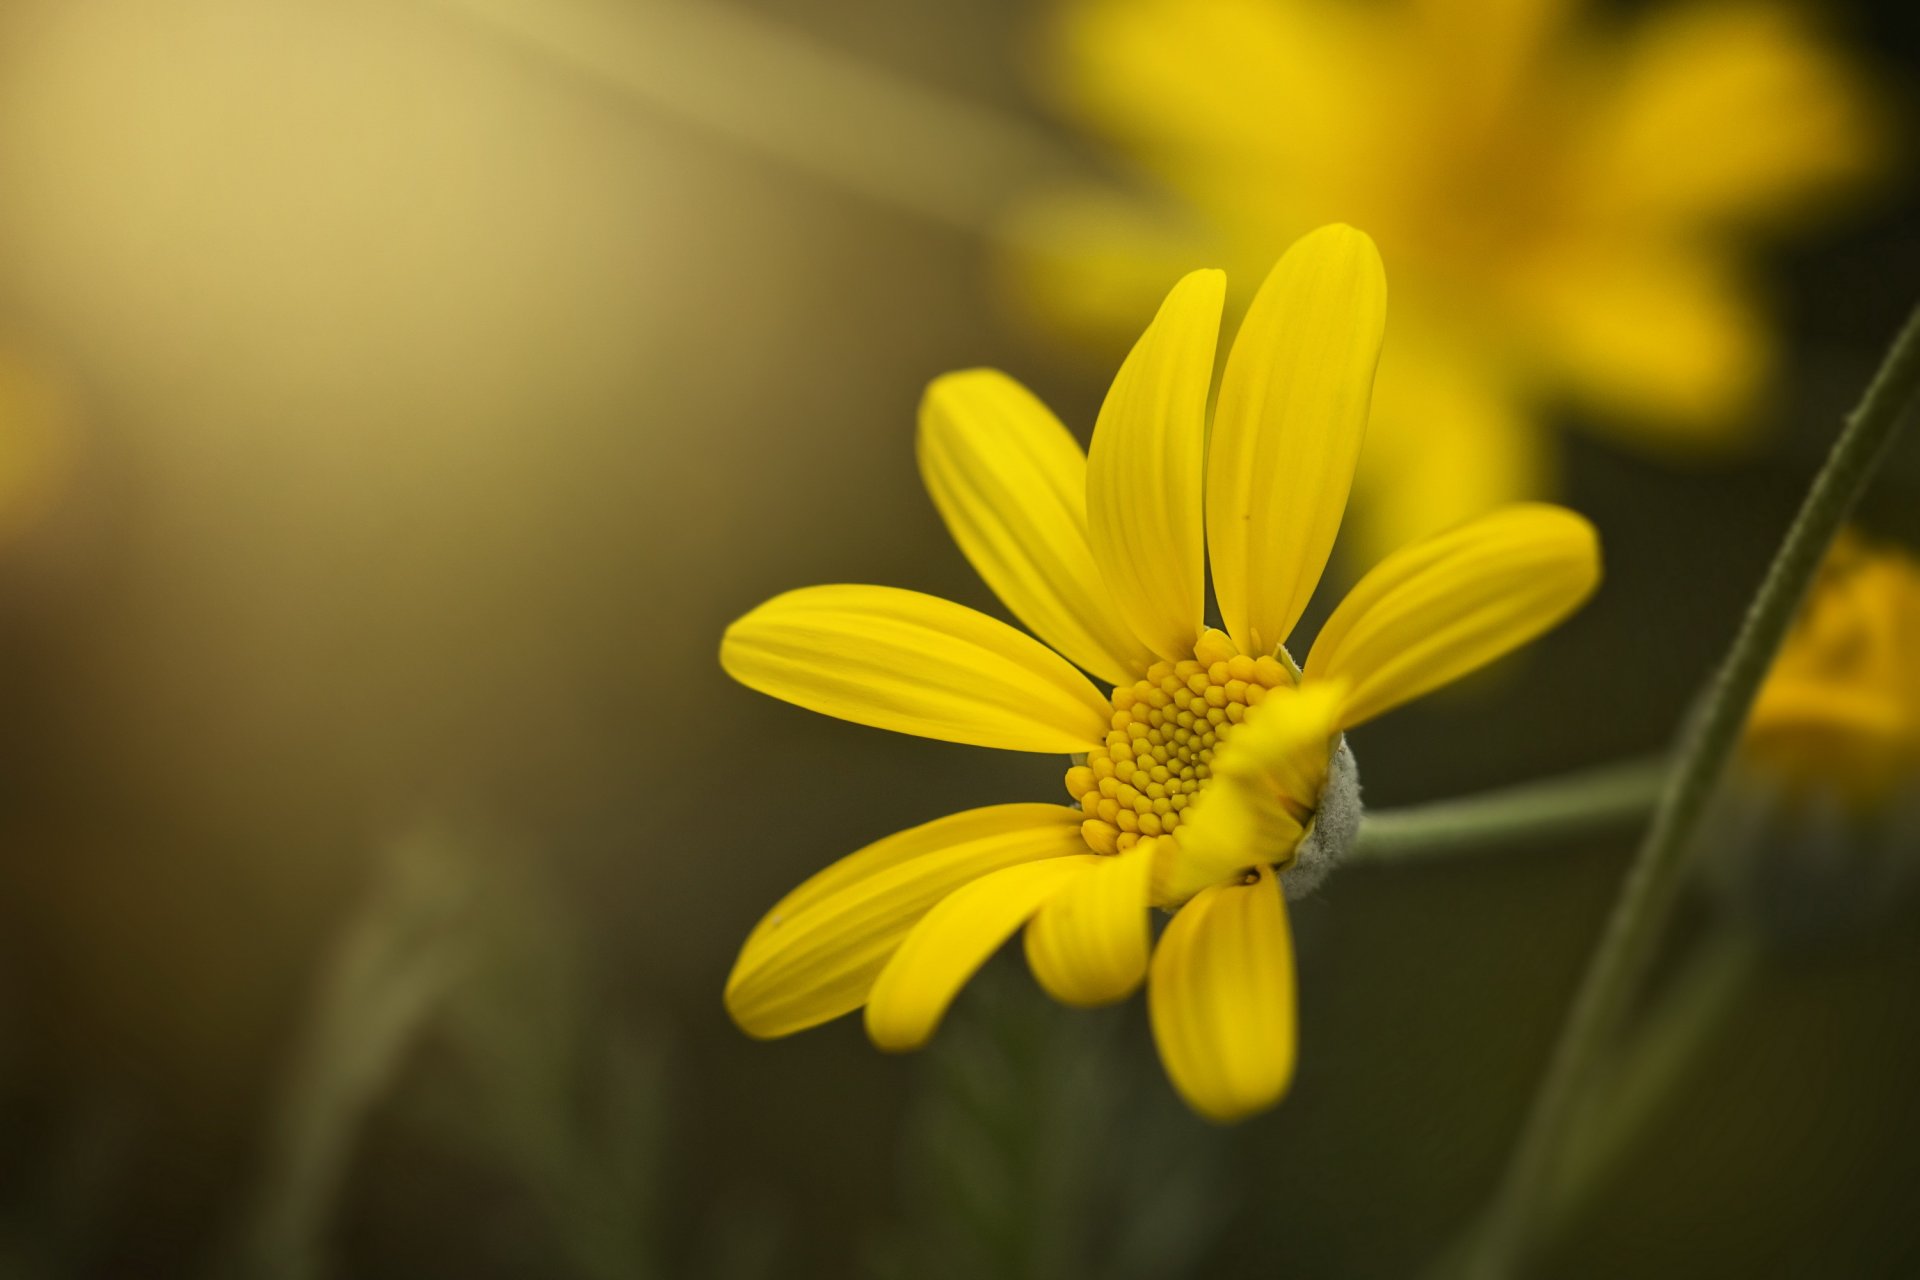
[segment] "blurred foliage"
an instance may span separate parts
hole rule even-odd
[[[353,1218],[373,1212],[353,1186],[381,1176],[367,1161],[392,1153],[370,1130],[395,1130],[406,1145],[432,1151],[464,1186],[477,1175],[507,1195],[499,1210],[469,1224],[457,1246],[458,1274],[520,1274],[606,1280],[677,1274],[663,1259],[659,1221],[670,1087],[666,1054],[611,1018],[558,901],[531,869],[444,828],[426,828],[396,843],[378,863],[373,881],[321,967],[304,1032],[296,1038],[270,1128],[260,1177],[229,1268],[234,1276],[308,1278],[368,1272],[368,1262],[354,1260]]]
[[[1227,1171],[1225,1131],[1200,1125],[1182,1110],[1139,1047],[1126,1010],[1062,1011],[1009,964],[984,976],[931,1048],[903,1125],[899,1188],[901,1219],[877,1233],[870,1247],[871,1273],[881,1280],[996,1276],[1019,1280],[1149,1280],[1206,1274],[1203,1260],[1241,1203]]]

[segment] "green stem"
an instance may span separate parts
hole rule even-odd
[[[1688,958],[1685,967],[1599,1070],[1574,1118],[1560,1167],[1556,1170],[1539,1239],[1557,1239],[1612,1180],[1621,1165],[1699,1063],[1701,1053],[1718,1037],[1762,971],[1763,952],[1758,937],[1750,930],[1727,923],[1711,932]],[[1465,1274],[1481,1242],[1475,1231],[1461,1234],[1430,1273],[1434,1280],[1452,1280]]]
[[[1824,555],[1882,460],[1920,383],[1920,311],[1908,321],[1816,478],[1699,710],[1683,731],[1674,769],[1590,965],[1502,1181],[1490,1205],[1471,1274],[1493,1280],[1513,1275],[1528,1257],[1552,1173],[1556,1169],[1598,1053],[1612,1041],[1649,965],[1681,889],[1696,827],[1738,743],[1751,705]]]
[[[1055,140],[1016,117],[948,94],[855,57],[788,25],[766,19],[746,5],[695,0],[539,0],[427,0],[428,4],[514,43],[517,47],[632,103],[742,146],[883,204],[964,232],[992,235],[1010,234],[1004,212],[1012,196],[1083,174],[1084,166]]]
[[[1352,862],[1392,862],[1461,853],[1493,852],[1558,840],[1590,839],[1632,831],[1648,817],[1660,793],[1666,771],[1665,759],[1657,757],[1615,764],[1465,798],[1369,814],[1364,818],[1358,842],[1350,856]]]
[[[365,901],[348,921],[320,970],[317,989],[267,1128],[262,1168],[242,1210],[242,1220],[219,1274],[276,1280],[315,1280],[332,1272],[327,1253],[331,1221],[367,1120],[469,964],[468,950],[472,889],[465,864],[430,831],[398,844],[384,861]]]
[[[1556,1176],[1547,1237],[1568,1223],[1606,1183],[1720,1032],[1759,974],[1764,952],[1753,930],[1725,923],[1706,936],[1653,1008],[1638,1018],[1625,1043],[1599,1068],[1573,1123]]]

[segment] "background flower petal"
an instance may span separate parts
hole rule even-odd
[[[1104,858],[1088,873],[1073,880],[1038,911],[1025,932],[1025,950],[1032,971],[1042,987],[1063,1003],[1091,1007],[1119,1001],[1132,993],[1146,977],[1149,948],[1149,885],[1154,862],[1154,840],[1148,839],[1121,855]]]
[[[1615,225],[1665,228],[1673,232],[1775,223],[1805,214],[1869,177],[1891,157],[1890,130],[1858,73],[1818,39],[1812,10],[1773,4],[1689,4],[1649,11],[1609,83],[1610,93],[1573,165],[1581,192],[1598,216]]]
[[[865,1023],[872,1042],[884,1051],[917,1049],[929,1039],[962,986],[1001,945],[1050,898],[1102,861],[1099,855],[1088,853],[1012,866],[977,880],[947,896],[914,926],[874,982],[866,1004]]]
[[[999,370],[978,369],[948,374],[930,385],[920,409],[918,456],[923,480],[957,545],[1011,612],[1058,652],[1108,683],[1123,683],[1152,662],[1152,654],[1135,636],[1116,607],[1094,559],[1086,530],[1086,457],[1067,429],[1034,394]]]
[[[1176,284],[1116,375],[1099,414],[1089,452],[1087,506],[1091,546],[1106,582],[1132,629],[1154,652],[1172,661],[1190,657],[1204,609],[1205,552],[1202,507],[1206,407],[1216,352],[1225,281],[1222,271],[1193,271]]]
[[[725,997],[729,1013],[743,1030],[762,1039],[787,1035],[848,1013],[862,1005],[875,978],[904,936],[935,904],[957,888],[1008,866],[1086,852],[1079,835],[1080,811],[1056,805],[1011,804],[966,811],[891,835],[839,860],[784,896],[750,933],[727,981]]]
[[[1511,288],[1533,329],[1530,359],[1601,413],[1594,425],[1605,433],[1639,447],[1677,457],[1712,456],[1748,442],[1755,432],[1751,416],[1776,354],[1764,307],[1733,257],[1696,247],[1637,238],[1545,254]]]
[[[1021,751],[1074,753],[1100,741],[1107,728],[1111,704],[1073,665],[1023,633],[978,611],[929,595],[890,587],[837,585],[804,588],[775,597],[732,624],[721,642],[721,664],[733,678],[756,690],[818,712],[854,722],[947,741]]]
[[[1600,577],[1599,538],[1590,523],[1572,511],[1546,504],[1517,504],[1409,546],[1377,565],[1344,599],[1316,639],[1305,669],[1305,680],[1347,680],[1350,685],[1340,723],[1346,729],[1453,680],[1528,642],[1567,616],[1592,593]]]
[[[1558,487],[1558,456],[1532,416],[1526,372],[1518,363],[1486,362],[1471,343],[1440,333],[1441,324],[1396,301],[1391,338],[1383,348],[1350,508],[1342,526],[1340,562],[1354,571],[1376,563],[1411,542],[1452,527],[1508,503],[1531,500]]]
[[[1269,654],[1282,644],[1304,609],[1328,558],[1344,512],[1363,438],[1385,321],[1386,283],[1372,239],[1349,227],[1335,225],[1316,230],[1289,247],[1256,296],[1226,361],[1207,468],[1206,527],[1215,588],[1226,629],[1244,652]]]
[[[1196,1112],[1218,1122],[1236,1120],[1271,1106],[1283,1096],[1292,1078],[1297,1051],[1296,1004],[1293,951],[1284,904],[1276,876],[1263,867],[1253,882],[1210,887],[1179,910],[1162,935],[1153,958],[1148,996],[1151,1022],[1162,1063],[1176,1089]]]

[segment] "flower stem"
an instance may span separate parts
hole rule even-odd
[[[990,235],[1009,234],[1003,212],[1011,196],[1085,169],[1069,150],[1021,119],[869,63],[791,26],[767,19],[747,5],[696,0],[650,0],[645,5],[606,0],[426,0],[430,4],[650,113],[666,116],[882,204],[963,232]]]
[[[1548,1233],[1567,1224],[1605,1185],[1700,1061],[1701,1054],[1718,1038],[1760,976],[1765,956],[1756,931],[1726,921],[1703,937],[1673,980],[1596,1071],[1573,1122],[1556,1175]]]
[[[1555,840],[1595,838],[1629,832],[1646,820],[1659,796],[1666,772],[1665,758],[1653,757],[1605,766],[1465,798],[1367,814],[1349,861],[1391,863],[1452,854],[1492,852]]]
[[[1486,1214],[1471,1274],[1479,1280],[1498,1280],[1513,1275],[1528,1257],[1557,1168],[1598,1055],[1613,1040],[1679,896],[1696,827],[1736,748],[1751,705],[1824,555],[1892,441],[1920,384],[1920,315],[1918,310],[1908,321],[1817,475],[1696,715],[1684,726],[1672,773],[1589,966],[1507,1169]]]
[[[1762,975],[1764,958],[1759,937],[1751,930],[1727,921],[1706,936],[1655,1004],[1607,1058],[1582,1099],[1543,1208],[1544,1222],[1536,1237],[1548,1242],[1569,1228],[1610,1183],[1624,1161],[1673,1101],[1676,1092],[1699,1067],[1702,1053],[1718,1038]],[[1467,1273],[1486,1223],[1476,1223],[1475,1230],[1460,1234],[1429,1274],[1433,1280],[1458,1280]]]

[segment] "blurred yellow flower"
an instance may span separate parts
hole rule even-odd
[[[1004,374],[980,369],[937,379],[922,405],[918,453],[926,485],[962,552],[1038,641],[982,613],[923,594],[873,585],[795,590],[763,604],[727,629],[720,661],[751,688],[841,719],[947,741],[1075,757],[1064,781],[1077,807],[1027,803],[970,810],[886,838],[829,867],[781,900],[748,937],[725,990],[731,1016],[753,1036],[784,1036],[865,1006],[866,1030],[883,1050],[924,1044],[967,979],[1023,924],[1030,967],[1051,995],[1076,1006],[1119,1001],[1147,980],[1154,1035],[1173,1084],[1197,1111],[1221,1120],[1273,1104],[1291,1080],[1295,1049],[1293,963],[1283,896],[1311,888],[1358,827],[1358,787],[1343,731],[1495,659],[1565,617],[1598,582],[1597,539],[1584,519],[1555,506],[1517,505],[1404,549],[1367,574],[1320,631],[1303,672],[1284,649],[1335,542],[1359,452],[1385,319],[1385,282],[1372,241],[1339,225],[1304,237],[1278,262],[1254,301],[1227,360],[1210,426],[1207,409],[1226,282],[1220,271],[1183,277],[1121,367],[1099,413],[1088,453],[1034,395]],[[1222,628],[1204,625],[1206,563],[1210,557]],[[1149,905],[1176,910],[1153,950]]]
[[[1052,322],[1111,337],[1112,323],[1195,259],[1263,266],[1266,246],[1332,219],[1353,220],[1375,233],[1396,281],[1396,330],[1380,368],[1373,450],[1357,481],[1360,531],[1372,554],[1509,500],[1553,493],[1558,461],[1542,415],[1552,399],[1581,401],[1595,424],[1668,455],[1702,452],[1737,442],[1772,360],[1768,330],[1743,261],[1756,238],[1818,213],[1881,166],[1886,145],[1854,72],[1773,3],[1692,3],[1654,9],[1619,29],[1563,0],[1064,0],[1044,64],[1047,84],[1093,133],[1113,142],[1170,201],[1160,205],[1075,187],[1040,194],[1015,219],[1014,286]]]
[[[1856,803],[1872,803],[1903,784],[1910,790],[1920,778],[1920,562],[1901,549],[1871,542],[1852,532],[1836,542],[1757,701],[1748,726],[1747,749],[1751,759],[1790,790],[1834,794]]]
[[[11,542],[36,524],[58,500],[68,484],[77,451],[77,415],[69,393],[45,365],[19,347],[0,344],[0,546]]]

